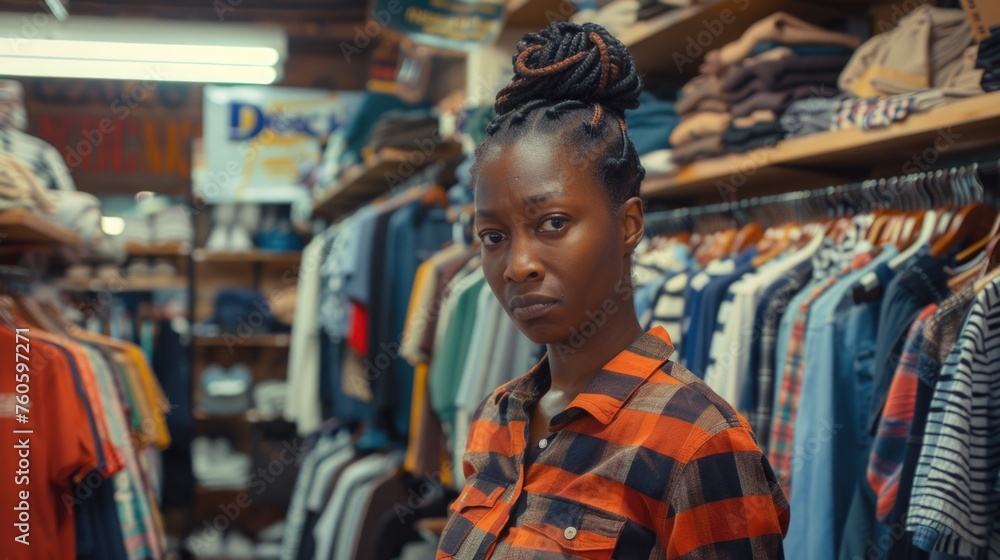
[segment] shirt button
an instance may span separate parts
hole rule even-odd
[[[549,442],[545,439],[541,439],[538,444],[538,445],[540,449],[544,449],[547,447],[548,443]]]
[[[577,534],[577,529],[571,526],[564,529],[564,536],[567,540],[571,540],[575,538]]]

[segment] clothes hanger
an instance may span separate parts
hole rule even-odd
[[[729,253],[731,256],[735,256],[757,243],[764,235],[764,229],[756,223],[751,222],[739,229],[734,236]]]
[[[990,232],[996,217],[992,209],[980,202],[972,202],[957,210],[946,231],[930,249],[930,254],[938,259],[947,255],[961,243],[971,239],[980,239]]]
[[[971,244],[956,256],[956,261],[960,263],[964,263],[968,261],[986,248],[990,241],[997,237],[1000,232],[1000,213],[998,213],[994,219],[992,226],[987,234]],[[982,181],[976,169],[974,177],[982,187]]]
[[[933,210],[928,210],[923,220],[919,235],[914,242],[889,261],[889,267],[893,270],[897,270],[914,255],[919,251],[921,247],[929,243],[930,239],[933,234],[936,222],[936,212]]]
[[[438,184],[432,184],[425,188],[424,192],[420,196],[421,203],[425,206],[448,206],[449,202],[447,192],[448,191]]]

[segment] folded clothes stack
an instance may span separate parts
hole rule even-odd
[[[730,112],[699,111],[684,116],[681,121],[671,134],[670,141],[673,151],[674,161],[681,164],[722,154],[722,134],[729,127],[731,116]]]
[[[868,129],[888,126],[912,114],[926,111],[953,101],[983,93],[980,81],[985,80],[982,45],[977,48],[964,10],[940,8],[924,5],[902,18],[895,28],[871,38],[858,48],[839,76],[837,83],[843,93],[832,99],[806,99],[792,104],[780,118],[779,127],[786,138],[828,131],[855,128]],[[987,46],[986,51],[995,53],[1000,61],[1000,43],[991,51]]]
[[[680,118],[677,114],[674,101],[668,98],[667,92],[655,84],[648,84],[641,95],[639,108],[625,113],[630,136],[647,174],[662,174],[672,172],[674,167],[670,160],[670,136],[680,122]]]
[[[585,8],[577,10],[569,19],[575,23],[595,23],[600,25],[616,36],[621,35],[637,22],[641,4],[640,0],[614,0],[605,2],[598,2],[595,8]]]
[[[691,0],[640,0],[640,6],[636,16],[639,21],[648,20],[678,8],[688,7],[691,3]]]
[[[991,35],[980,42],[977,54],[976,68],[980,69],[984,71],[981,81],[981,87],[986,91],[992,92],[1000,89],[1000,25],[991,27]]]
[[[739,152],[774,144],[784,136],[778,126],[778,118],[793,102],[810,97],[831,97],[837,94],[837,78],[861,40],[856,37],[823,29],[783,13],[776,13],[754,24],[737,40],[707,54],[699,75],[683,87],[677,110],[683,120],[671,137],[675,162],[681,164],[730,152]]]

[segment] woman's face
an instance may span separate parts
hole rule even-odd
[[[520,330],[536,344],[556,344],[597,335],[603,326],[625,320],[631,313],[628,254],[642,236],[641,206],[636,199],[615,217],[609,210],[609,198],[604,186],[593,177],[587,163],[573,156],[572,147],[559,145],[549,137],[526,137],[508,146],[497,147],[483,155],[475,190],[476,231],[482,242],[483,270],[491,289]]]

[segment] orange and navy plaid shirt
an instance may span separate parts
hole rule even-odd
[[[537,444],[541,450],[526,462],[530,407],[550,385],[547,357],[524,375],[494,391],[477,409],[470,431],[463,467],[467,480],[440,540],[437,558],[522,560],[526,559],[769,559],[782,558],[782,542],[789,520],[788,503],[746,420],[694,375],[669,359],[673,349],[666,331],[658,326],[639,338],[606,365],[566,409],[551,420],[549,436]]]

